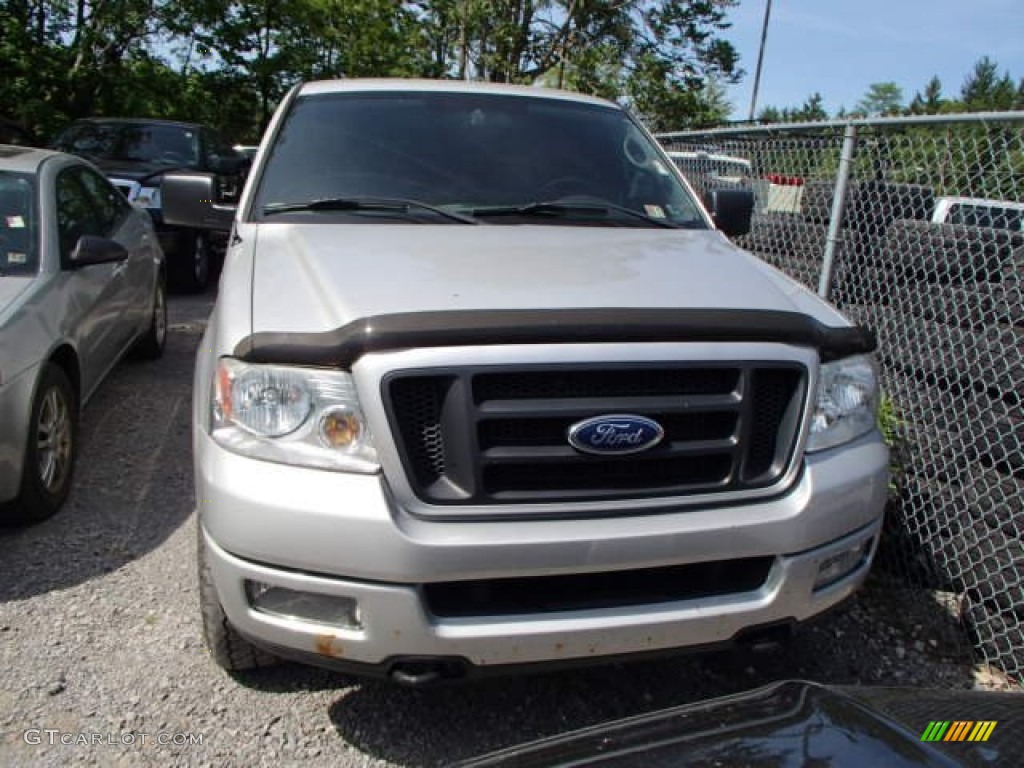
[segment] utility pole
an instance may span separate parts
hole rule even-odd
[[[749,119],[752,123],[755,120],[756,106],[762,69],[763,58],[770,15],[771,10],[772,0],[766,0],[766,5],[762,29],[758,56],[750,108]]]

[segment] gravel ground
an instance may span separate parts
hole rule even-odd
[[[33,528],[0,532],[0,762],[3,766],[81,764],[107,766],[186,765],[434,766],[530,739],[633,714],[750,688],[787,677],[846,684],[897,684],[951,688],[1008,688],[1011,684],[998,673],[972,665],[957,629],[955,600],[925,593],[898,592],[878,576],[855,600],[797,638],[785,651],[764,655],[734,652],[505,679],[416,692],[292,665],[231,677],[215,667],[204,647],[199,628],[194,567],[195,527],[188,430],[192,359],[212,298],[172,297],[171,336],[166,356],[158,364],[126,362],[115,370],[83,415],[80,460],[70,503],[57,517]]]

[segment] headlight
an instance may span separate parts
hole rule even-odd
[[[827,449],[854,439],[875,428],[878,403],[878,385],[876,371],[872,359],[866,356],[856,356],[821,365],[819,374],[816,403],[806,449],[809,452]]]
[[[379,469],[375,448],[358,400],[351,375],[345,372],[308,368],[251,364],[230,358],[220,358],[214,379],[209,427],[212,438],[230,451],[251,457],[281,463],[350,472],[373,473]]]

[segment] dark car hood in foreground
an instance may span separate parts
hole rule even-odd
[[[736,695],[650,713],[503,750],[460,764],[462,768],[527,768],[600,765],[610,768],[662,768],[682,766],[748,766],[752,768],[799,768],[804,766],[908,768],[912,766],[1024,766],[1024,694],[1009,693],[881,688],[830,688],[811,683],[788,681]],[[922,742],[921,737],[932,721],[997,721],[987,742]]]

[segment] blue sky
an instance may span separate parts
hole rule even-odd
[[[957,95],[966,75],[980,56],[988,55],[1018,83],[1024,72],[1024,0],[773,0],[759,93],[757,110],[769,105],[780,107],[800,105],[814,91],[820,92],[831,115],[841,106],[851,109],[874,82],[893,81],[903,88],[906,102],[934,75],[939,75],[945,95]],[[727,14],[733,26],[722,34],[737,48],[746,75],[738,86],[728,86],[727,93],[734,106],[731,120],[747,119],[766,0],[743,0]]]

